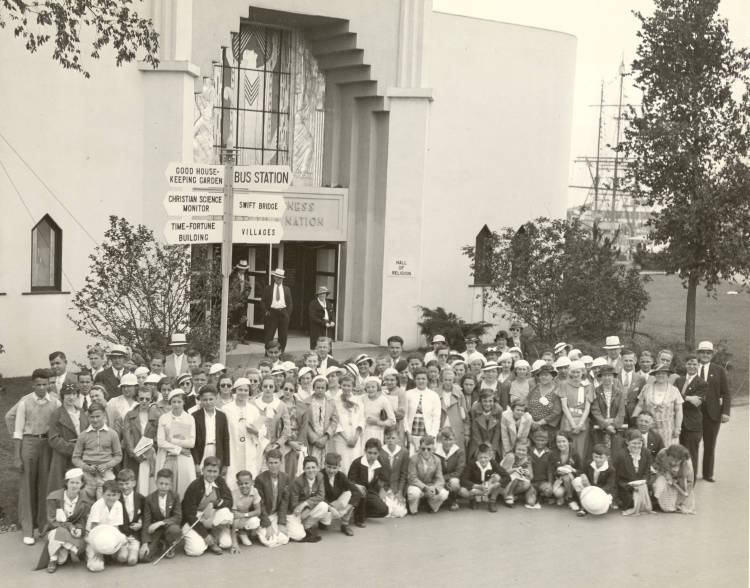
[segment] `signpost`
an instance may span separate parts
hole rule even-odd
[[[176,189],[168,192],[164,200],[164,206],[169,218],[163,230],[167,244],[180,245],[222,243],[222,281],[219,362],[225,364],[228,323],[229,276],[232,269],[232,243],[273,244],[281,242],[283,231],[281,220],[287,207],[281,195],[257,192],[281,192],[291,184],[291,171],[289,166],[264,165],[258,166],[234,166],[235,149],[228,147],[221,151],[223,165],[211,165],[171,162],[165,171],[169,186]]]

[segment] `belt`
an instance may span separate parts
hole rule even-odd
[[[205,445],[214,445],[217,443],[213,442],[206,442]]]
[[[26,438],[47,439],[48,438],[48,434],[23,434],[23,437]]]

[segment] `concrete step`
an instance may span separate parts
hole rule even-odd
[[[348,51],[350,50],[357,49],[356,43],[357,35],[351,32],[324,38],[312,42],[312,52],[317,56]]]
[[[344,68],[352,66],[364,65],[364,51],[360,49],[354,49],[344,52],[325,54],[317,56],[318,65],[320,69],[327,72],[331,70]]]

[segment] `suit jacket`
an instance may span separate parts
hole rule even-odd
[[[426,460],[419,452],[409,458],[408,475],[408,484],[411,486],[416,486],[420,488],[430,485],[434,486],[439,489],[443,488],[445,484],[442,469],[442,463],[441,458],[431,453]]]
[[[316,297],[309,302],[308,309],[308,314],[310,333],[310,340],[312,344],[319,336],[327,336],[327,331],[324,310]],[[326,301],[326,307],[328,314],[329,322],[335,322],[333,305],[330,301]]]
[[[503,411],[501,418],[501,434],[502,450],[505,454],[513,452],[515,444],[518,439],[528,439],[530,432],[533,419],[529,413],[524,413],[521,418],[517,428],[513,414],[513,410],[509,407]]]
[[[349,480],[355,484],[363,486],[369,491],[377,493],[381,489],[388,489],[390,481],[390,469],[387,461],[377,460],[380,465],[374,472],[372,480],[368,482],[368,470],[367,466],[362,464],[362,460],[367,458],[363,456],[356,459],[351,463],[348,474]]]
[[[404,494],[408,474],[409,452],[407,449],[402,447],[395,454],[392,459],[385,449],[381,449],[379,461],[382,463],[388,464],[390,481],[389,484],[390,489],[396,494]]]
[[[255,485],[261,498],[261,527],[265,528],[271,526],[270,516],[273,512],[277,513],[278,525],[285,525],[290,496],[290,486],[288,476],[281,471],[278,475],[278,483],[276,503],[273,502],[273,488],[270,471],[263,471],[255,478]]]
[[[262,297],[261,298],[261,302],[264,314],[269,314],[273,300],[274,284],[270,284],[264,288]],[[285,285],[282,285],[283,289],[284,299],[286,307],[283,309],[283,313],[288,317],[291,315],[293,308],[293,303],[291,291],[289,287]]]
[[[151,541],[151,536],[147,528],[154,522],[164,521],[166,526],[175,525],[180,526],[182,523],[182,514],[180,496],[171,490],[167,492],[166,505],[166,516],[163,515],[159,507],[158,498],[158,490],[150,494],[144,500],[142,538],[142,542],[147,543]]]
[[[661,449],[665,447],[664,442],[660,435],[656,432],[651,429],[648,433],[646,446],[652,458],[656,456]]]
[[[154,451],[156,451],[156,440],[158,425],[158,420],[161,414],[157,408],[153,405],[149,407],[147,424],[146,424],[143,435],[141,434],[139,416],[139,406],[137,405],[127,413],[123,421],[122,432],[122,446],[124,458],[123,467],[127,467],[133,469],[137,475],[139,462],[135,456],[134,450],[142,436],[152,439],[154,442]]]
[[[76,386],[77,388],[78,382],[77,375],[71,372],[66,371],[64,380],[63,381],[62,386],[69,385]],[[58,396],[61,390],[62,389],[57,389]]]
[[[171,378],[175,378],[179,375],[184,374],[189,374],[190,372],[188,365],[187,357],[184,353],[183,356],[180,372],[177,372],[176,365],[176,357],[173,353],[166,356],[165,361],[164,371],[165,375]]]
[[[621,494],[630,494],[630,489],[629,482],[637,480],[647,480],[649,476],[652,457],[650,453],[646,448],[642,448],[638,469],[634,467],[632,459],[627,450],[619,451],[614,458],[614,466],[616,474],[616,482],[618,489]]]
[[[456,478],[460,480],[466,465],[466,455],[464,449],[455,443],[446,454],[443,450],[442,444],[436,444],[436,448],[434,454],[441,459],[442,470],[444,479]]]
[[[702,406],[704,415],[708,418],[714,421],[720,421],[722,415],[730,416],[731,403],[731,399],[726,371],[720,366],[714,363],[710,363],[708,368],[707,385],[705,400]]]
[[[125,507],[124,496],[120,493],[120,502],[122,506],[123,514],[123,523],[119,528],[122,533],[129,537],[141,538],[143,533],[143,524],[137,532],[130,529],[130,524],[139,522],[143,523],[143,515],[145,500],[144,496],[133,490],[133,502],[134,510],[132,520],[129,516],[126,508]]]
[[[626,414],[626,399],[618,380],[614,381],[610,405],[609,418],[614,419],[614,423],[615,428],[619,428],[625,422]],[[591,405],[591,415],[595,423],[603,429],[606,426],[605,419],[607,419],[607,408],[605,396],[602,387],[600,386],[594,388],[595,398]]]
[[[199,476],[192,481],[186,489],[182,502],[182,512],[183,522],[191,525],[195,523],[199,506],[205,495],[204,476]],[[217,499],[213,504],[214,509],[225,508],[231,509],[233,504],[232,494],[225,480],[220,476],[215,479]]]
[[[480,468],[474,460],[465,468],[461,482],[462,487],[471,490],[474,485],[480,485],[489,480],[489,476],[496,474],[500,477],[500,484],[505,487],[510,481],[510,475],[493,459],[491,459],[489,465],[492,468],[485,473],[485,478],[482,477]]]
[[[51,455],[47,489],[49,493],[64,487],[64,477],[67,470],[73,467],[71,459],[78,435],[70,415],[65,408],[61,406],[53,412],[49,425],[48,442],[53,451]],[[79,410],[79,429],[83,432],[88,426],[87,414]]]
[[[625,400],[626,420],[625,422],[631,426],[635,426],[635,423],[631,416],[637,404],[640,393],[647,380],[642,374],[634,370],[632,373],[630,384],[627,388],[622,388]],[[621,373],[617,378],[622,386]]]
[[[56,514],[58,509],[63,509],[64,501],[64,489],[58,489],[49,494],[46,501],[47,523],[43,531],[43,535],[47,533],[51,530],[62,526],[56,519]],[[76,505],[71,516],[69,517],[67,522],[71,523],[74,527],[83,530],[85,528],[91,505],[86,498],[85,493],[81,492]]]
[[[110,399],[116,396],[120,395],[119,385],[120,381],[116,376],[112,367],[110,366],[97,374],[94,379],[94,383],[103,385],[107,391],[108,397]],[[124,367],[122,371],[123,376],[127,371]]]
[[[689,385],[685,389],[685,383],[688,376],[680,376],[675,382],[675,386],[678,388],[684,400],[687,396],[698,396],[702,401],[700,406],[696,406],[689,402],[683,402],[682,408],[683,412],[682,429],[686,431],[701,432],[703,428],[703,407],[708,389],[707,383],[698,375],[694,376]]]
[[[229,434],[227,417],[221,410],[215,410],[215,454],[217,458],[221,460],[222,467],[228,467],[230,463]],[[193,458],[194,464],[201,464],[204,456],[206,439],[206,430],[205,413],[204,409],[200,409],[192,414],[195,421],[196,429],[196,437],[195,444],[191,450]]]
[[[324,494],[324,499],[329,504],[339,498],[341,494],[347,491],[351,492],[352,497],[349,503],[355,506],[360,495],[353,483],[348,478],[344,472],[339,471],[335,474],[332,485],[327,473],[323,472]]]
[[[489,415],[485,415],[482,410],[481,406],[478,404],[473,406],[470,411],[471,421],[471,433],[469,443],[468,459],[473,459],[477,451],[480,444],[485,443],[489,444],[498,456],[501,454],[501,426],[502,410],[500,406],[495,404]]]
[[[301,502],[307,502],[308,508],[312,509],[325,500],[325,485],[323,479],[324,473],[318,472],[311,488],[304,473],[294,479],[292,483],[289,504],[290,511],[293,511]]]
[[[611,460],[608,465],[608,469],[603,471],[599,472],[599,477],[596,483],[594,483],[594,470],[590,463],[586,464],[583,469],[583,473],[588,477],[590,484],[602,488],[607,493],[614,497],[616,490],[616,471]]]

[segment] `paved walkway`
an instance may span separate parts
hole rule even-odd
[[[497,514],[469,510],[370,522],[366,529],[355,529],[356,537],[348,538],[337,532],[325,531],[323,541],[315,545],[295,544],[273,550],[253,545],[237,556],[208,554],[192,560],[183,555],[155,566],[143,565],[131,568],[114,565],[98,575],[79,567],[64,567],[55,574],[29,571],[37,560],[39,547],[23,547],[19,533],[0,535],[3,577],[0,583],[4,588],[57,586],[189,587],[202,585],[305,586],[409,586],[552,586],[556,588],[598,586],[736,588],[748,585],[748,407],[735,408],[731,423],[721,428],[715,485],[700,481],[696,489],[698,514],[694,516],[658,514],[626,519],[616,512],[603,517],[576,518],[567,508],[546,507],[539,511],[501,508]]]

